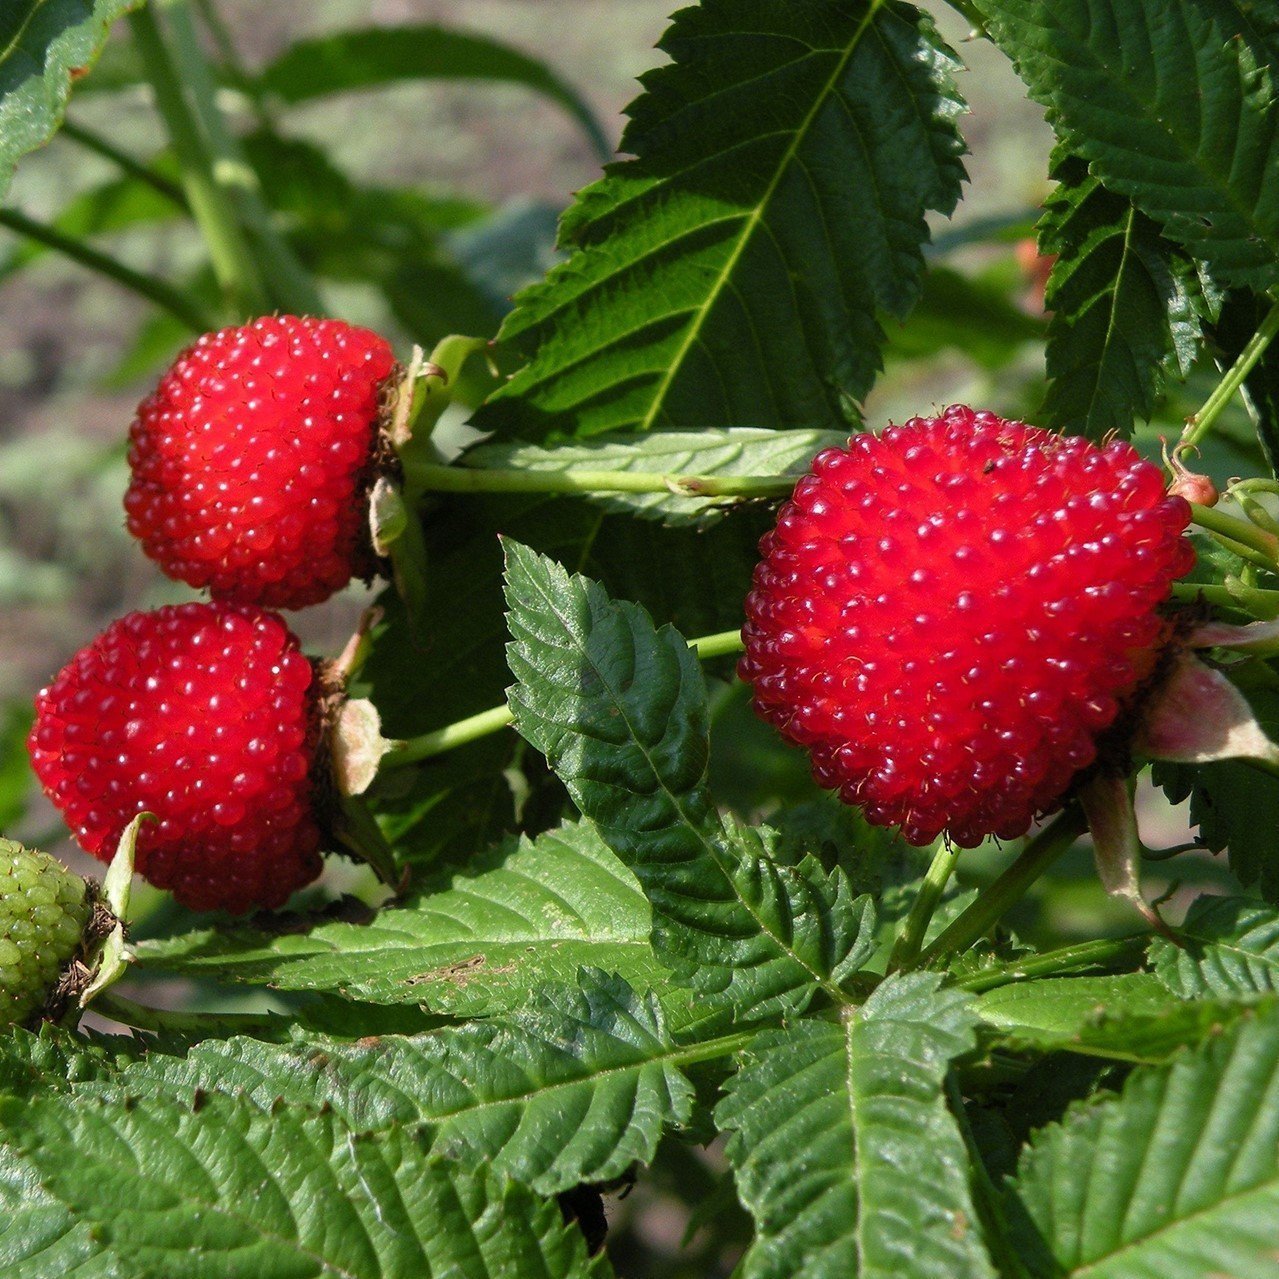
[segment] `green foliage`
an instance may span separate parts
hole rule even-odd
[[[739,1194],[757,1221],[758,1237],[742,1263],[743,1279],[817,1279],[821,1276],[994,1276],[977,1227],[969,1189],[965,1145],[945,1099],[943,1084],[951,1060],[973,1049],[975,1017],[960,992],[939,990],[936,976],[915,974],[888,981],[858,1009],[835,1024],[812,1022],[758,1037],[716,1111],[716,1122],[733,1134],[726,1151],[737,1172]]]
[[[927,17],[897,0],[797,0],[782,6],[762,0],[710,0],[680,11],[660,45],[674,62],[645,76],[620,148],[637,158],[608,167],[607,176],[583,192],[561,225],[561,246],[572,255],[542,283],[523,292],[501,335],[506,348],[529,362],[490,402],[480,420],[487,429],[528,438],[703,426],[811,427],[853,421],[880,365],[880,314],[903,318],[919,296],[926,211],[953,209],[964,174],[954,119],[963,107],[950,76],[956,64]]]
[[[587,102],[545,64],[486,36],[430,25],[355,29],[297,41],[258,76],[259,88],[292,104],[337,92],[367,89],[397,82],[444,77],[506,82],[525,86],[558,102],[581,126],[597,150],[606,157],[612,150]]]
[[[292,107],[355,91],[463,79],[531,90],[567,113],[605,156],[610,146],[586,98],[549,65],[486,34],[421,25],[323,33],[289,45],[263,71],[246,70],[212,0],[148,10],[84,84],[89,92],[156,89],[168,141],[140,158],[81,128],[76,141],[119,170],[68,200],[44,225],[11,209],[4,220],[25,237],[0,265],[0,283],[54,249],[169,309],[146,319],[115,375],[128,381],[170,359],[198,315],[234,318],[245,300],[338,309],[428,348],[450,332],[496,360],[472,359],[421,419],[404,468],[426,558],[420,591],[385,589],[350,691],[377,706],[388,738],[432,737],[398,757],[362,798],[405,876],[389,888],[339,865],[286,912],[227,922],[144,905],[132,922],[139,983],[99,994],[96,1009],[141,1028],[129,1039],[66,1026],[0,1034],[0,1272],[15,1279],[602,1278],[601,1230],[622,1274],[757,1279],[1055,1279],[1274,1275],[1279,1183],[1279,780],[1237,762],[1156,766],[1155,777],[1229,863],[1184,857],[1169,872],[1209,889],[1166,937],[1105,914],[1085,850],[1051,871],[1029,912],[1008,913],[1055,844],[997,880],[1013,853],[992,842],[953,861],[944,840],[917,850],[817,789],[804,757],[753,716],[730,655],[764,530],[814,454],[881,420],[969,385],[974,405],[1153,451],[1189,417],[1214,431],[1200,462],[1216,478],[1273,465],[1279,433],[1275,346],[1259,351],[1279,283],[1279,12],[1253,0],[965,0],[1045,108],[1059,145],[1006,210],[930,231],[926,218],[953,212],[964,176],[956,59],[926,13],[900,0],[700,0],[674,15],[613,162],[551,230],[557,207],[356,179],[332,160],[317,129],[294,137]],[[57,127],[72,70],[90,64],[123,0],[13,0],[0,18],[0,178]],[[1198,611],[1273,617],[1275,574],[1199,529]],[[0,721],[0,825],[28,822],[24,708]],[[1251,657],[1230,671],[1279,741],[1274,658]],[[169,238],[181,245],[182,288],[126,265]],[[1218,372],[1251,353],[1242,406],[1213,391]],[[679,1259],[654,1238],[651,1221],[689,1225]],[[6,533],[25,489],[19,475],[0,496]],[[1024,207],[1040,176],[1057,184],[1041,216]],[[600,1200],[641,1176],[641,1208]],[[1240,533],[1268,555],[1266,516]],[[1143,861],[1149,899],[1164,864]]]
[[[305,931],[265,933],[250,929],[201,931],[142,946],[147,965],[169,971],[235,981],[267,982],[281,990],[333,992],[373,1002],[419,1005],[432,1011],[464,1016],[517,1008],[546,981],[573,982],[582,965],[619,973],[641,989],[655,981],[661,970],[649,947],[650,909],[632,874],[616,858],[590,826],[569,826],[504,848],[479,873],[458,873],[447,890],[417,895],[362,922],[319,922]]]
[[[873,948],[874,909],[868,897],[854,898],[842,871],[826,873],[812,857],[790,867],[770,855],[770,836],[726,821],[715,811],[706,781],[709,746],[705,688],[696,657],[673,627],[658,629],[637,605],[612,602],[597,583],[573,575],[516,543],[507,543],[510,663],[519,683],[509,691],[517,728],[558,773],[576,804],[618,856],[635,870],[654,909],[654,942],[660,953],[688,972],[699,990],[714,992],[740,1014],[772,1012],[779,1007],[803,1007],[818,989],[842,1002],[841,982],[865,962]]]
[[[1159,233],[1158,226],[1129,201],[1106,190],[1080,157],[1062,150],[1053,169],[1058,184],[1039,226],[1040,251],[1057,256],[1047,287],[1045,305],[1053,314],[1048,336],[1047,367],[1050,383],[1044,409],[1049,425],[1099,440],[1114,432],[1131,435],[1134,417],[1150,418],[1164,374],[1185,376],[1198,353],[1203,297],[1193,262]]]
[[[1035,1275],[1134,1276],[1160,1274],[1196,1279],[1228,1274],[1248,1279],[1274,1275],[1273,1219],[1279,1200],[1279,1011],[1274,1008],[1165,1067],[1134,1072],[1121,1095],[1073,1109],[1063,1121],[1036,1134],[1022,1159],[1014,1189],[1025,1214],[1019,1244]]]
[[[82,1249],[87,1242],[122,1272],[148,1279],[240,1273],[379,1279],[392,1274],[529,1275],[563,1277],[607,1274],[607,1266],[589,1261],[580,1235],[564,1224],[556,1206],[511,1183],[431,1156],[410,1135],[393,1130],[355,1135],[333,1114],[298,1114],[282,1106],[266,1111],[247,1102],[212,1096],[193,1108],[165,1098],[140,1098],[127,1107],[48,1094],[7,1105],[2,1113],[12,1141],[28,1148],[30,1164],[66,1211],[53,1229],[68,1228],[56,1243]]]
[[[47,143],[60,124],[73,79],[92,64],[101,50],[112,22],[137,4],[137,0],[11,0],[0,14],[0,198],[7,192],[16,162],[23,155]]]
[[[1215,281],[1263,290],[1279,283],[1279,192],[1259,178],[1279,162],[1271,52],[1240,6],[1221,0],[979,0],[994,39],[1014,61],[1032,96],[1048,110],[1052,124],[1072,152],[1084,158],[1105,187],[1160,224],[1165,234],[1208,267]]]
[[[1195,999],[1208,995],[1238,999],[1279,992],[1279,914],[1272,908],[1249,898],[1205,897],[1195,902],[1178,932],[1176,944],[1161,937],[1151,944],[1151,958],[1156,974],[1173,993],[1184,999]]]

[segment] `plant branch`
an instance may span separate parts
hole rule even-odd
[[[112,162],[128,175],[144,183],[185,210],[190,211],[185,194],[180,186],[119,149],[99,134],[65,118],[58,135],[72,141]]]
[[[1141,958],[1150,939],[1149,934],[1138,934],[1116,939],[1102,939],[1032,955],[958,980],[956,984],[965,989],[978,993],[1026,979],[1054,975],[1084,967],[1130,968]]]
[[[181,167],[183,186],[206,243],[217,280],[241,318],[262,313],[268,308],[265,287],[226,192],[214,178],[212,163],[198,122],[187,101],[182,82],[157,21],[152,4],[129,13],[128,22],[154,94],[156,105],[165,123]]]
[[[109,278],[168,311],[198,333],[217,326],[217,320],[195,301],[162,280],[136,271],[115,259],[89,246],[81,240],[67,236],[49,225],[35,221],[12,209],[0,209],[0,225],[45,245],[83,266]]]
[[[1073,845],[1087,827],[1081,806],[1072,802],[1065,810],[1031,839],[1016,859],[925,951],[913,967],[932,964],[966,948],[979,938],[1013,906],[1048,868]]]
[[[1206,434],[1222,411],[1242,386],[1251,371],[1279,331],[1279,301],[1275,301],[1254,334],[1198,412],[1189,419],[1181,438],[1181,447],[1194,446]]]
[[[605,493],[662,493],[678,497],[750,497],[787,495],[792,491],[800,476],[716,476],[678,475],[650,472],[584,470],[558,471],[506,468],[474,468],[406,461],[406,477],[417,491],[477,493],[484,492],[524,492],[578,494]]]
[[[396,742],[382,758],[379,769],[389,770],[405,766],[441,754],[505,728],[513,722],[513,713],[508,705],[503,704],[417,737]],[[717,633],[687,641],[702,661],[740,651],[743,645],[738,630]]]
[[[924,937],[962,850],[947,840],[935,855],[924,877],[907,918],[897,939],[890,961],[890,969],[899,968],[912,964],[919,954]]]
[[[1256,553],[1250,557],[1261,566],[1273,570],[1279,565],[1279,538],[1249,521],[1232,516],[1213,508],[1191,503],[1192,521],[1198,527],[1236,544],[1236,551],[1240,546]]]

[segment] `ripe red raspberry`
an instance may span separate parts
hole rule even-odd
[[[810,753],[815,777],[880,825],[899,825],[910,842],[927,843],[944,830],[964,848],[990,834],[1012,839],[1059,805],[1077,774],[1097,758],[1098,743],[1153,670],[1171,629],[1158,608],[1195,559],[1183,533],[1191,513],[1184,499],[1165,495],[1160,471],[1123,442],[1100,446],[955,405],[937,419],[916,419],[819,454],[764,539],[747,607],[740,677],[752,684],[757,711]]]
[[[128,527],[166,574],[228,600],[292,609],[320,602],[358,575],[371,577],[377,566],[366,540],[363,494],[376,445],[380,391],[396,364],[391,348],[378,334],[337,321],[280,316],[204,335],[178,358],[140,407],[130,432],[132,480],[125,499]]]
[[[85,850],[108,861],[125,827],[140,811],[151,811],[160,820],[142,825],[137,848],[138,872],[194,910],[223,908],[234,913],[277,906],[320,873],[320,836],[313,797],[315,762],[321,731],[314,671],[280,616],[240,605],[194,603],[124,616],[78,654],[38,696],[29,746],[35,772]]]

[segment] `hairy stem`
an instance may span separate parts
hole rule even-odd
[[[441,754],[505,728],[513,722],[513,712],[505,703],[420,736],[396,742],[381,760],[380,769],[389,770],[401,767]],[[740,631],[732,630],[696,638],[687,642],[701,660],[707,660],[740,651],[742,647]]]
[[[1216,419],[1242,386],[1251,371],[1279,331],[1279,301],[1275,301],[1255,333],[1240,353],[1235,362],[1222,378],[1200,410],[1189,420],[1181,438],[1182,447],[1196,445],[1212,426]]]
[[[1073,803],[1031,839],[1016,859],[924,952],[915,965],[931,966],[938,961],[966,948],[983,935],[1013,906],[1048,868],[1073,845],[1087,827],[1081,806]]]
[[[1279,565],[1279,538],[1247,520],[1232,516],[1213,508],[1192,503],[1192,520],[1195,525],[1222,539],[1226,539],[1235,544],[1235,549],[1242,547],[1247,549],[1239,552],[1263,567],[1273,570]],[[1247,551],[1256,552],[1251,557]]]
[[[216,317],[207,312],[193,299],[159,279],[136,271],[108,255],[90,247],[82,240],[66,236],[51,226],[35,221],[12,209],[0,209],[0,225],[45,245],[79,264],[108,278],[165,309],[198,333],[217,325]]]
[[[890,962],[890,968],[899,968],[910,965],[918,957],[924,937],[962,850],[946,841],[935,855],[926,873],[895,945]]]
[[[1139,934],[1116,939],[1102,939],[1032,955],[959,980],[957,984],[966,989],[978,993],[1026,979],[1054,975],[1084,967],[1101,967],[1111,970],[1132,968],[1140,960],[1149,941],[1149,934]]]
[[[793,490],[799,476],[717,476],[675,475],[652,472],[574,470],[559,472],[509,468],[473,468],[406,461],[406,477],[416,491],[477,493],[484,492],[524,492],[578,494],[605,493],[657,493],[680,497],[751,497],[785,495]]]

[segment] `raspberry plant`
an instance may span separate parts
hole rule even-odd
[[[536,244],[476,203],[357,182],[287,129],[293,103],[431,76],[505,80],[554,103],[606,154],[606,135],[579,94],[540,62],[486,36],[427,26],[357,30],[302,41],[250,70],[209,1],[12,0],[0,18],[0,178],[57,132],[119,166],[115,183],[44,221],[7,207],[0,224],[156,304],[130,360],[154,377],[131,434],[128,526],[162,571],[213,596],[115,620],[41,692],[29,740],[33,771],[85,850],[112,862],[101,894],[7,839],[0,881],[1,1074],[0,1262],[13,1279],[292,1277],[714,1275],[931,1279],[1278,1276],[1279,1154],[1279,388],[1279,6],[1271,0],[965,0],[920,9],[897,0],[705,0],[674,15],[612,161],[561,217],[558,261],[535,279]],[[961,57],[990,43],[1011,64],[1057,136],[1038,213],[947,224],[965,191]],[[161,154],[138,157],[79,122],[78,100],[146,83],[168,138]],[[891,430],[877,398],[904,368],[934,374],[952,349],[986,372],[979,404],[925,404]],[[197,227],[205,257],[184,280],[143,273],[95,234],[182,218]],[[303,612],[355,576],[380,582],[345,651],[302,656]],[[1156,791],[1188,806],[1189,845],[1150,848]],[[658,1202],[690,1225],[682,1250],[644,1224]],[[0,817],[23,827],[22,784],[0,768]],[[387,337],[338,312],[358,292]],[[131,870],[157,886],[128,907]]]

